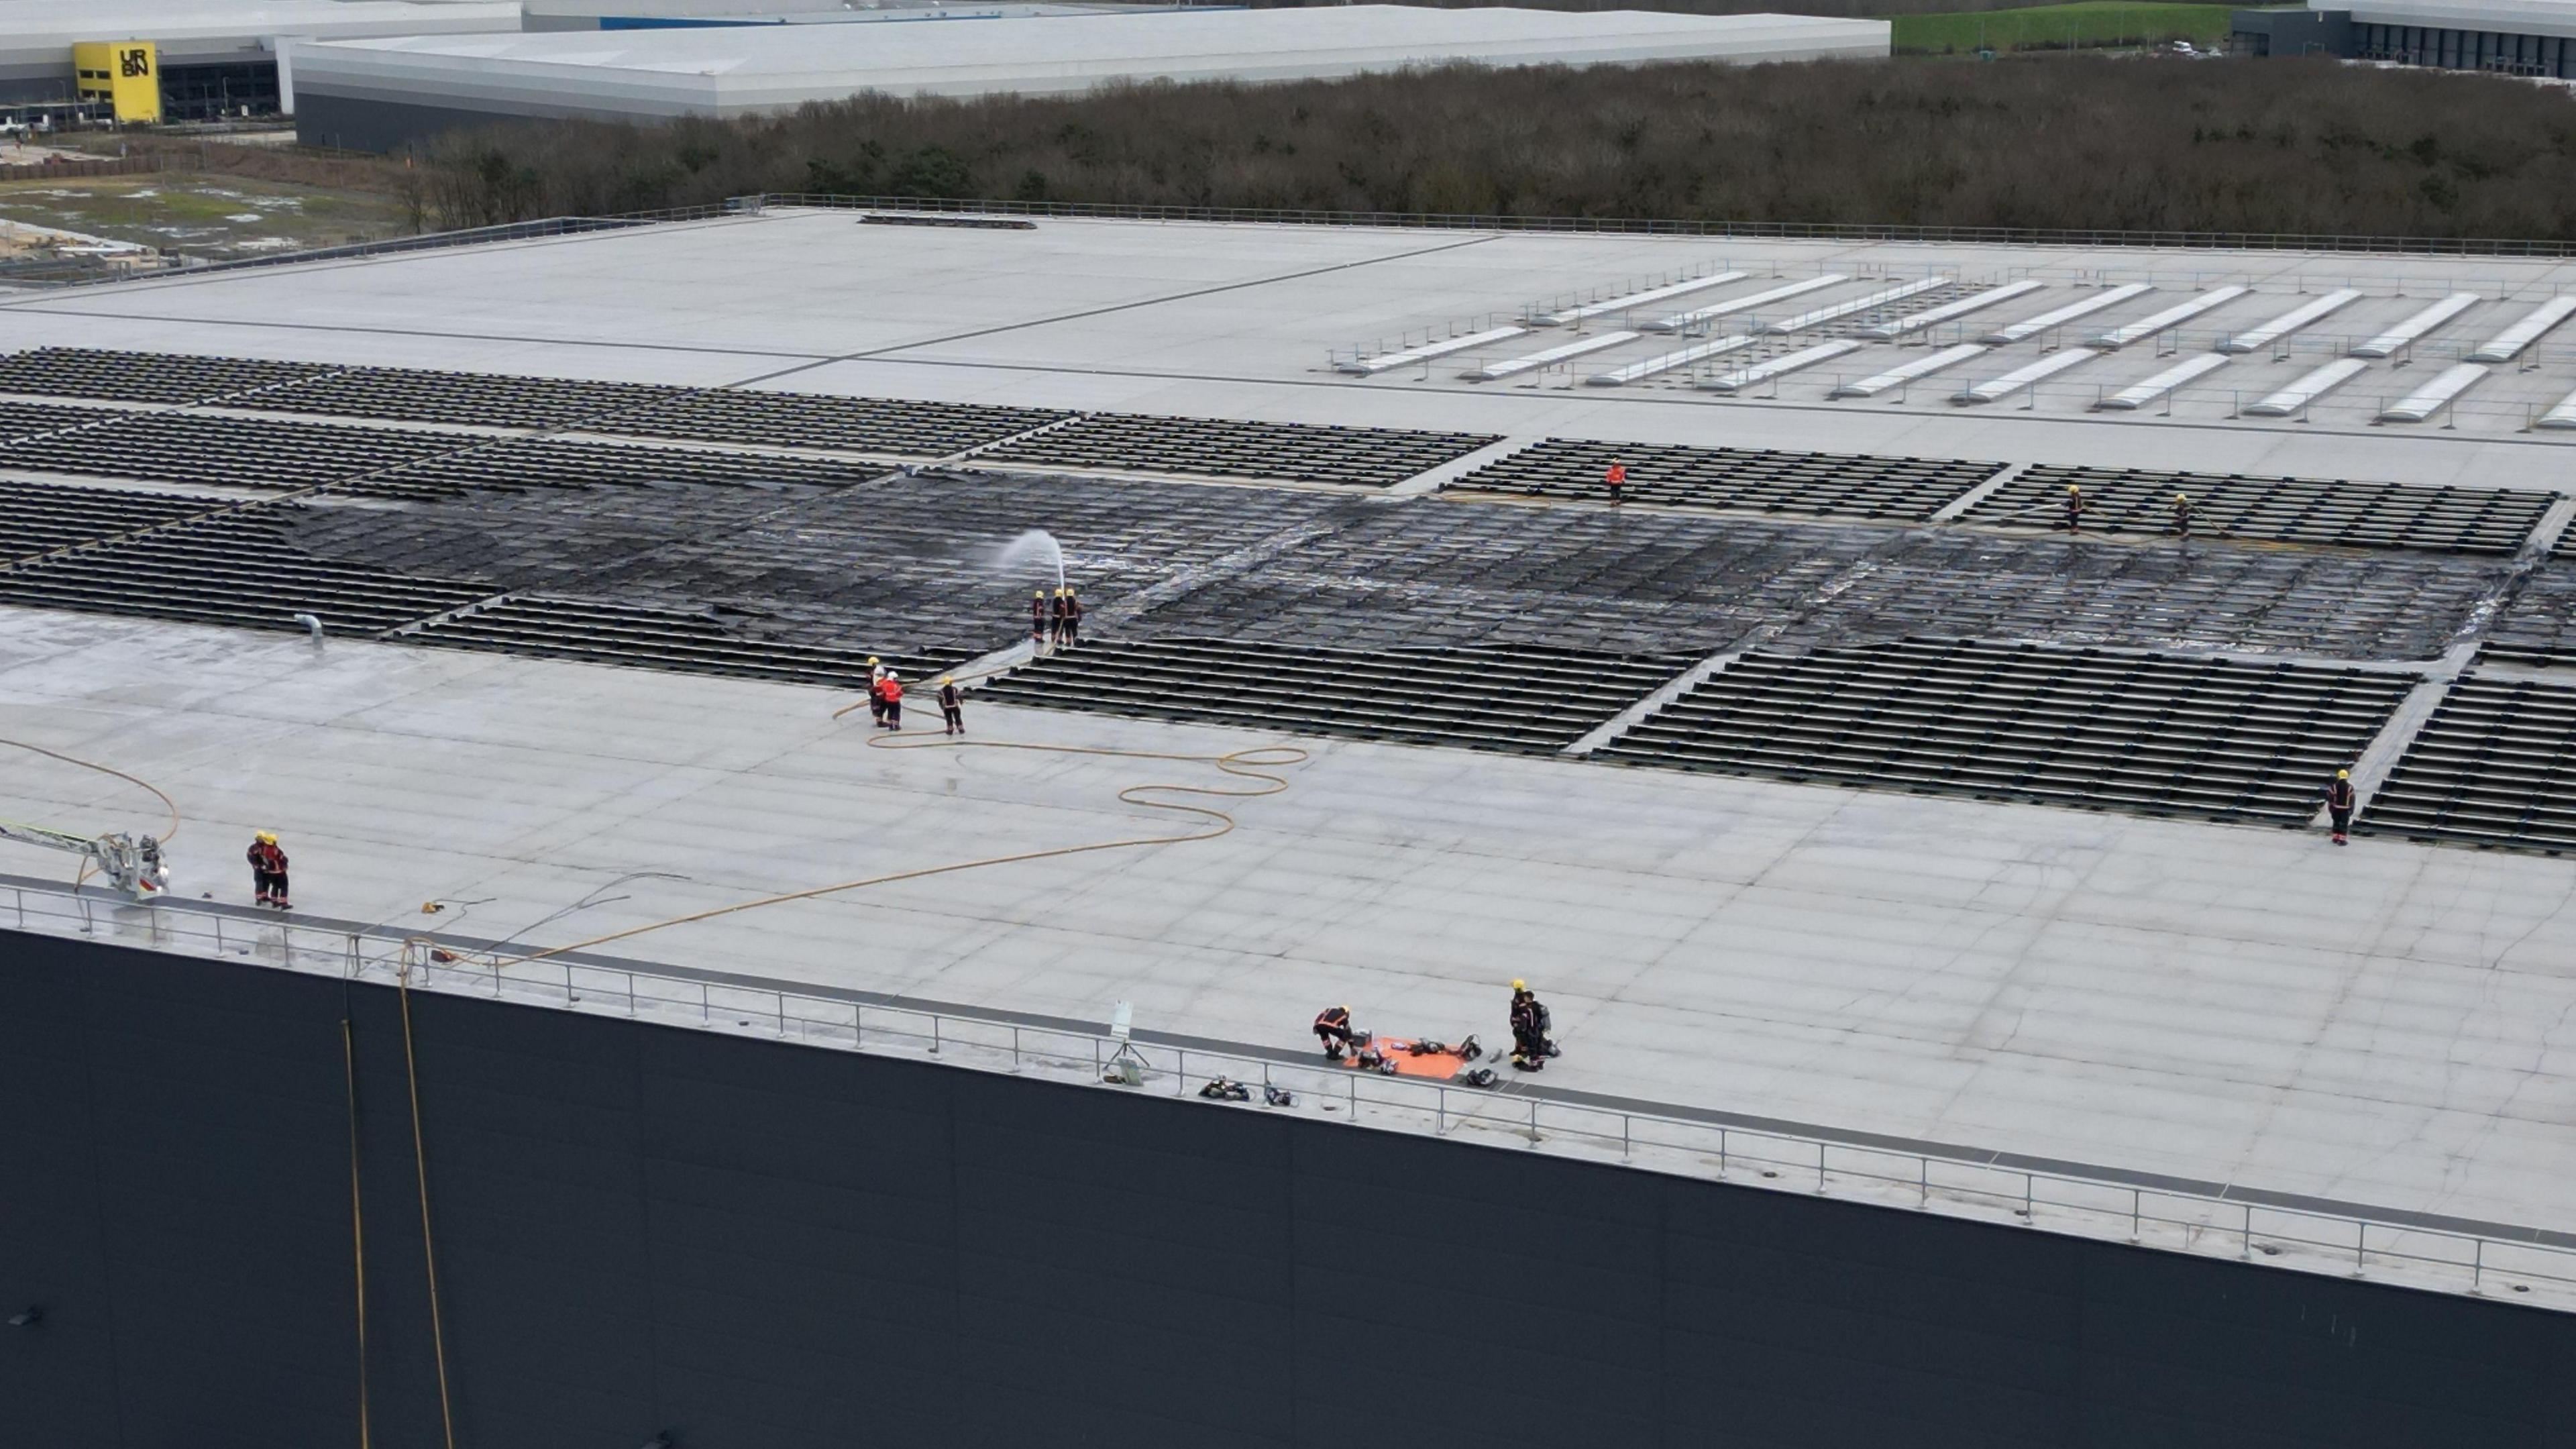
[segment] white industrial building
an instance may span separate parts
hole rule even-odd
[[[175,117],[187,113],[186,98],[200,92],[235,95],[258,111],[276,107],[276,47],[282,38],[338,40],[393,36],[439,36],[520,29],[521,17],[515,0],[270,0],[236,4],[229,0],[0,0],[0,102],[72,102],[76,93],[72,47],[85,42],[148,41],[158,48],[163,90]]]
[[[2332,55],[2359,60],[2545,79],[2576,80],[2576,5],[2564,0],[2311,0],[2307,7],[2236,11],[2231,24],[2236,50],[2262,56]]]
[[[1336,77],[1462,62],[1495,66],[1620,65],[1696,59],[1748,63],[1888,54],[1886,22],[1769,15],[1700,16],[1635,12],[1568,13],[1500,8],[1449,10],[1395,6],[1350,6],[1308,10],[1216,10],[996,19],[956,25],[753,26],[394,39],[296,46],[292,58],[300,136],[308,143],[377,150],[453,127],[511,117],[581,117],[636,120],[761,114],[872,91],[908,96],[1066,93],[1122,81],[1276,81]]]

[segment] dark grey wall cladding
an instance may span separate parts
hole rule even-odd
[[[2576,1318],[2498,1304],[1210,1106],[450,997],[412,999],[456,1442],[477,1449],[629,1449],[666,1429],[679,1449],[807,1449],[820,1445],[1342,1445],[1366,1425],[1411,1437],[1630,1446],[2529,1446],[2576,1446]],[[38,1326],[0,1329],[0,1443],[257,1449],[358,1442],[344,1014],[354,1027],[374,1442],[392,1449],[441,1443],[398,998],[384,987],[0,932],[0,1307],[44,1306]]]

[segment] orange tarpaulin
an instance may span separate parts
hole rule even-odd
[[[1418,1053],[1414,1052],[1415,1040],[1379,1035],[1361,1050],[1375,1051],[1395,1065],[1395,1074],[1443,1079],[1453,1078],[1468,1067],[1469,1059],[1457,1050]],[[1351,1069],[1360,1069],[1356,1051],[1342,1059],[1342,1065]]]

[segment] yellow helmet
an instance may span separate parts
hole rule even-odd
[[[2339,769],[2336,776],[2340,780],[2349,780],[2349,769]]]
[[[273,832],[265,831],[256,832],[255,840],[259,843],[273,845],[277,843],[277,837]]]
[[[2174,496],[2177,503],[2188,502],[2188,494],[2178,493]]]
[[[867,663],[871,666],[877,665],[880,661],[878,656],[868,656]]]
[[[1525,980],[1519,979],[1514,979],[1511,983],[1511,989],[1515,991],[1527,990]]]
[[[2066,490],[2071,494],[2080,493],[2080,487],[2071,483]]]
[[[944,686],[953,683],[953,676],[947,675],[943,675],[939,682]]]

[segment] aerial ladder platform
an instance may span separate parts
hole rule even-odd
[[[112,886],[139,902],[157,901],[166,891],[169,873],[158,841],[150,835],[135,837],[120,833],[88,837],[31,824],[0,819],[0,839],[60,850],[85,857]]]

